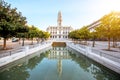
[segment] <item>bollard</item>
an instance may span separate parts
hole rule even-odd
[[[86,55],[90,53],[91,53],[91,47],[86,47]]]
[[[25,46],[25,56],[27,54],[29,50],[29,46]]]
[[[10,52],[10,57],[11,55],[11,50]]]
[[[100,52],[100,56],[102,57],[102,52]]]
[[[91,47],[89,47],[89,51],[91,54],[92,50]]]
[[[41,45],[42,44],[38,44],[39,48]]]

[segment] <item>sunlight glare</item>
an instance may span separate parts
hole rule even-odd
[[[106,4],[107,6],[108,4],[107,8],[108,6],[109,10],[114,11],[120,11],[120,0],[106,0]],[[104,0],[104,1],[105,1],[105,0]]]

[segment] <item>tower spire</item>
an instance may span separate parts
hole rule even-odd
[[[60,10],[58,13],[58,19],[57,20],[58,26],[61,26],[62,20],[62,16]]]

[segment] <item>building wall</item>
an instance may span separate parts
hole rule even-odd
[[[69,31],[70,32],[73,30],[71,26],[63,26],[59,27],[49,26],[47,29],[47,33],[48,31],[51,35],[50,39],[51,38],[68,38]]]
[[[88,26],[89,31],[90,29],[90,32],[93,32],[96,27],[99,27],[100,23],[101,25],[100,19],[94,22],[89,25]]]
[[[70,32],[74,29],[70,26],[62,26],[62,15],[60,11],[58,13],[57,25],[58,24],[57,26],[49,26],[46,31],[50,33],[51,34],[50,38],[68,38],[69,31]]]

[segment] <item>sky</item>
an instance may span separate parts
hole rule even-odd
[[[45,29],[49,26],[57,26],[57,20],[58,12],[61,11],[62,15],[62,25],[65,26],[71,26],[75,29],[77,29],[90,24],[95,21],[99,19],[106,14],[110,13],[112,11],[120,11],[120,0],[4,0],[7,2],[12,5],[11,6],[12,8],[16,7],[18,11],[22,12],[22,15],[26,17],[28,22],[27,24],[36,26],[37,27],[42,30],[47,30]]]

